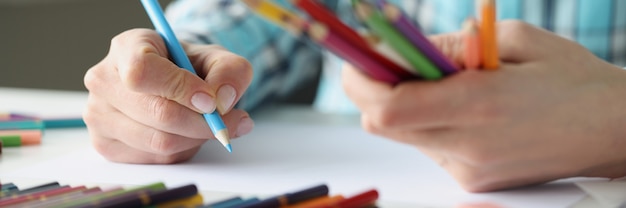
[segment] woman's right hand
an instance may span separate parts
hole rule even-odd
[[[194,74],[179,67],[168,59],[168,52],[161,37],[155,31],[147,29],[132,29],[113,37],[108,55],[100,62],[88,70],[84,78],[85,86],[89,91],[88,106],[83,116],[88,128],[95,149],[107,159],[115,162],[160,164],[182,162],[193,157],[207,140],[215,138],[200,113],[210,113],[218,109],[228,129],[231,137],[238,137],[250,132],[254,125],[247,112],[235,109],[231,110],[250,84],[252,77],[252,68],[248,61],[241,57],[227,51],[220,46],[183,44],[185,50],[198,74]]]

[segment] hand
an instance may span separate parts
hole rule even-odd
[[[225,50],[218,46],[208,46],[184,44],[185,49],[199,76],[182,69],[169,60],[167,50],[160,36],[155,31],[144,29],[133,29],[120,34],[113,39],[108,55],[99,63],[89,69],[84,78],[85,85],[89,91],[88,106],[83,116],[96,150],[109,160],[117,162],[132,163],[173,163],[188,160],[199,150],[201,145],[209,139],[215,138],[200,113],[212,113],[216,108],[223,114],[223,118],[231,137],[237,137],[250,132],[254,124],[247,113],[241,110],[231,110],[249,85],[252,77],[251,65],[244,59]]]
[[[578,176],[591,176],[615,178],[626,175],[626,132],[624,128],[626,121],[626,72],[620,68],[598,59],[581,46],[545,31],[517,21],[499,22],[499,45],[501,68],[495,71],[479,70],[466,70],[440,81],[416,81],[403,83],[393,86],[370,79],[348,65],[344,71],[343,82],[348,95],[362,111],[362,126],[369,132],[415,146],[445,169],[466,189],[473,192],[481,192],[547,182],[555,179]],[[460,64],[461,36],[457,33],[433,37],[433,42]]]

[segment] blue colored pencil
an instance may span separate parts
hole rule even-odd
[[[329,191],[327,185],[323,184],[302,190],[273,197],[251,204],[244,206],[240,206],[247,208],[257,208],[276,207],[280,207],[292,205],[304,201],[328,195]]]
[[[196,73],[189,59],[183,49],[166,19],[163,13],[161,6],[157,0],[141,0],[144,7],[157,32],[161,35],[171,56],[172,56],[173,60],[178,66],[187,70],[192,73]],[[230,140],[227,129],[217,110],[212,113],[206,113],[202,115],[216,137],[229,152],[232,152],[232,148],[229,140]]]
[[[247,205],[255,204],[261,201],[261,200],[255,197],[247,199],[246,199],[237,203],[227,206],[222,206],[219,208],[243,208],[249,206]]]
[[[244,200],[240,197],[235,197],[229,198],[215,202],[202,206],[202,208],[223,208],[233,206],[233,205],[242,203]]]

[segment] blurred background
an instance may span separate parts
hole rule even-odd
[[[111,38],[125,30],[138,27],[153,28],[139,0],[0,0],[0,87],[16,87],[73,90],[80,91],[85,89],[82,81],[85,71],[98,62],[106,55]],[[172,0],[159,0],[163,6],[167,5]]]
[[[104,58],[108,51],[111,38],[124,31],[133,28],[153,28],[139,0],[0,0],[0,87],[13,87],[81,91],[86,91],[83,82],[83,76],[88,69]],[[310,104],[314,99],[317,85],[308,85],[282,98],[282,102],[301,104]],[[162,6],[165,7],[174,0],[159,0]]]

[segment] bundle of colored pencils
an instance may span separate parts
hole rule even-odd
[[[0,184],[0,207],[129,207],[157,207],[162,208],[185,207],[226,208],[346,208],[374,207],[379,193],[374,189],[370,190],[348,197],[341,195],[330,196],[328,187],[324,185],[319,185],[301,190],[263,199],[254,197],[244,198],[237,196],[206,204],[202,196],[195,185],[191,184],[173,188],[168,188],[161,182],[130,188],[115,187],[109,188],[61,185],[57,181],[33,187],[22,189],[12,183]]]
[[[308,15],[302,17],[270,0],[241,0],[259,15],[278,25],[297,36],[305,36],[347,61],[374,79],[384,82],[394,84],[407,80],[437,80],[459,71],[460,67],[450,60],[426,38],[417,25],[412,22],[400,8],[384,0],[374,0],[368,1],[352,0],[353,7],[357,17],[366,25],[370,33],[363,35],[344,23],[331,11],[322,4],[315,0],[292,0],[291,3]],[[480,0],[481,18],[480,27],[475,23],[466,23],[475,25],[472,30],[467,29],[463,62],[466,68],[477,68],[498,69],[498,61],[495,28],[495,0]]]

